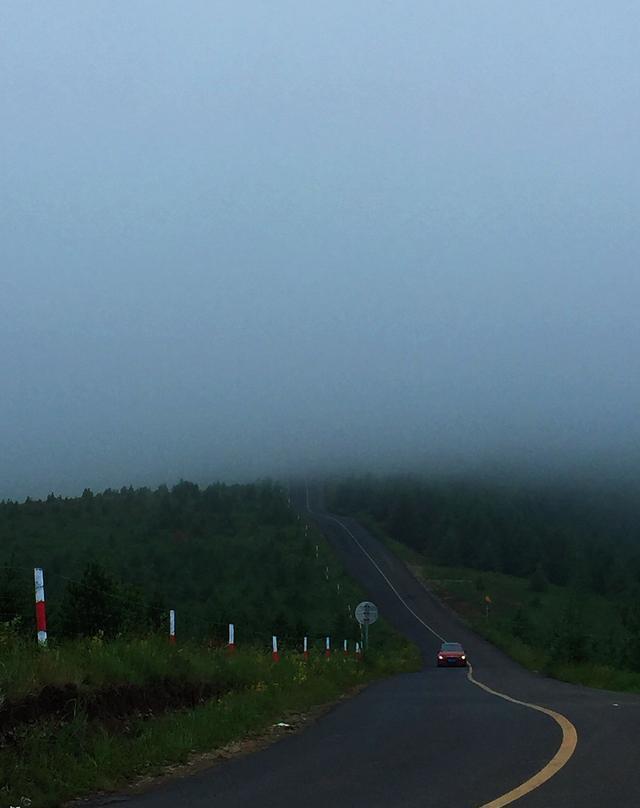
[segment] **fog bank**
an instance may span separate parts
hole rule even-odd
[[[511,4],[328,2],[312,8],[300,3],[63,3],[6,3],[0,10],[1,184],[0,211],[0,499],[190,479],[237,479],[342,469],[524,469],[542,473],[633,476],[639,463],[640,131],[639,9],[631,4]]]

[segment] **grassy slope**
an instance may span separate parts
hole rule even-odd
[[[578,592],[572,588],[549,585],[545,592],[532,592],[528,579],[492,572],[480,572],[476,569],[435,566],[419,553],[388,536],[380,525],[361,513],[358,518],[411,568],[413,572],[451,608],[459,614],[472,629],[499,647],[527,668],[569,682],[619,691],[640,691],[640,674],[593,662],[569,663],[554,660],[546,641],[551,627],[559,614],[572,606],[577,608],[582,622],[589,627],[589,642],[602,649],[602,659],[606,656],[609,639],[619,630],[617,613],[610,601],[597,595]],[[524,614],[527,627],[525,637],[516,636],[514,621],[518,611]],[[485,595],[492,598],[487,618]]]
[[[347,613],[347,604],[353,605],[353,590],[327,544],[288,507],[285,493],[270,484],[234,486],[213,485],[201,490],[187,482],[170,489],[110,492],[72,499],[51,498],[43,502],[0,503],[0,622],[17,614],[30,629],[33,624],[33,566],[44,567],[49,631],[52,639],[76,630],[68,625],[69,609],[65,600],[70,580],[80,581],[89,561],[97,561],[119,585],[121,597],[107,601],[115,624],[120,611],[135,634],[152,627],[165,628],[169,608],[177,611],[177,630],[181,639],[226,638],[228,622],[236,623],[241,641],[262,638],[268,645],[272,632],[282,636],[343,634],[336,621]]]
[[[399,671],[416,669],[418,661],[415,649],[387,632],[383,642],[385,649],[361,663],[338,654],[328,661],[317,651],[307,663],[300,654],[286,654],[277,665],[263,651],[239,650],[234,654],[193,647],[179,649],[154,644],[144,647],[137,643],[107,645],[88,650],[75,647],[60,650],[51,663],[45,651],[38,669],[57,673],[45,677],[60,684],[83,673],[96,673],[96,678],[85,689],[131,681],[131,675],[137,668],[137,681],[178,673],[184,681],[225,681],[227,694],[193,709],[163,713],[151,719],[134,716],[101,722],[89,721],[82,709],[68,721],[50,720],[19,728],[15,738],[1,751],[2,805],[18,805],[24,795],[36,806],[59,806],[63,800],[98,789],[112,789],[139,775],[157,773],[168,765],[187,761],[190,756],[267,729],[291,712],[298,712],[335,699],[345,692],[372,679]]]
[[[264,525],[254,499],[242,500],[237,493],[232,525],[216,528],[216,515],[198,511],[204,498],[197,496],[189,507],[203,522],[186,544],[160,538],[165,559],[156,571],[158,585],[175,578],[178,586],[170,602],[178,604],[179,643],[174,648],[166,640],[166,620],[160,636],[126,636],[106,642],[99,637],[61,640],[54,627],[48,649],[38,649],[28,625],[16,630],[9,624],[0,624],[0,709],[5,706],[5,720],[0,722],[4,740],[0,748],[0,807],[19,804],[24,795],[34,807],[60,805],[63,800],[97,790],[121,787],[129,780],[187,760],[189,756],[265,730],[288,713],[302,711],[330,701],[372,679],[419,667],[418,652],[381,621],[376,626],[376,651],[362,664],[338,654],[328,662],[321,654],[321,637],[331,633],[335,644],[358,637],[358,628],[349,611],[363,594],[346,575],[335,555],[320,533],[283,511]],[[49,561],[53,564],[62,550],[79,570],[83,556],[97,554],[124,570],[135,550],[129,518],[121,506],[128,498],[114,497],[107,517],[116,549],[111,556],[100,540],[64,544],[62,534],[52,536]],[[9,508],[14,531],[22,518],[43,521],[36,542],[25,531],[24,563],[40,555],[39,542],[56,507],[69,512],[67,526],[78,532],[90,519],[83,502],[71,501]],[[16,712],[27,702],[70,687],[76,714],[49,712],[37,721],[15,720]],[[198,638],[187,642],[179,631],[193,602],[189,587],[210,593],[210,569],[215,569],[219,586],[213,587],[213,598],[203,601],[198,619],[191,624]],[[165,712],[155,701],[152,715],[144,699],[144,688],[185,694],[185,707]],[[219,643],[227,625],[216,626],[223,614],[237,615],[236,638],[239,645],[234,656],[207,646],[209,639]],[[155,506],[152,494],[132,498],[139,519],[150,520]],[[282,662],[274,666],[269,651],[272,631],[283,634]],[[298,651],[303,632],[312,640],[312,661],[304,664]],[[64,607],[61,588],[50,588],[50,606],[59,613]],[[199,565],[184,566],[189,542],[200,548]],[[225,694],[200,704],[192,695],[200,691],[205,694],[213,690]],[[121,696],[130,695],[137,687],[143,689],[123,711]],[[99,717],[88,718],[97,700],[102,706]],[[271,506],[278,493],[270,493],[266,503]],[[148,538],[149,548],[157,546],[155,535]],[[265,590],[273,594],[265,603]]]

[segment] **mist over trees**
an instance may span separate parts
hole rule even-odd
[[[79,498],[63,498],[50,494],[44,501],[0,502],[0,621],[17,621],[25,631],[33,631],[33,566],[44,567],[50,633],[52,637],[109,637],[168,630],[168,609],[177,610],[177,635],[226,642],[228,622],[235,623],[240,641],[269,640],[272,633],[299,641],[307,634],[335,634],[349,638],[355,629],[347,610],[357,602],[352,583],[346,579],[326,544],[308,529],[289,506],[284,489],[269,481],[243,485],[214,484],[204,488],[185,480],[170,488],[164,485],[155,490],[127,487],[95,494],[87,488]]]
[[[496,572],[527,579],[533,609],[536,605],[536,597],[553,585],[566,588],[572,593],[544,637],[535,637],[528,610],[518,609],[511,617],[510,632],[524,641],[547,643],[553,659],[571,662],[601,659],[603,654],[617,653],[617,661],[640,671],[640,504],[629,490],[556,485],[483,483],[479,481],[430,481],[418,476],[373,477],[364,475],[335,482],[329,488],[329,504],[340,512],[363,515],[381,527],[388,535],[424,554],[430,563],[446,567],[465,567],[484,572]],[[586,596],[599,596],[612,604],[616,621],[594,638],[594,627],[586,625],[580,604]]]
[[[510,487],[470,482],[444,483],[422,481],[417,477],[374,478],[360,477],[336,484],[333,489],[333,501],[338,509],[349,511],[365,511],[384,524],[393,537],[424,553],[435,563],[452,566],[461,565],[525,577],[533,576],[538,587],[543,577],[553,584],[583,586],[600,594],[619,594],[640,581],[640,506],[630,498],[613,497],[607,492],[538,486]]]

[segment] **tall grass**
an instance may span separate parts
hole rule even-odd
[[[475,630],[526,668],[566,682],[602,689],[623,692],[627,691],[640,692],[640,673],[589,661],[577,662],[555,661],[547,649],[540,647],[534,647],[513,636],[506,630],[493,626],[487,626],[486,621],[476,620],[471,623]]]
[[[46,686],[61,686],[72,684],[83,690],[93,690],[124,683],[140,685],[152,679],[170,678],[188,682],[211,682],[228,677],[232,662],[223,654],[214,652],[192,643],[179,646],[170,646],[164,638],[152,637],[135,641],[119,640],[105,642],[98,638],[70,641],[60,645],[42,648],[22,638],[15,637],[1,644],[2,656],[0,662],[0,693],[5,699],[16,700],[27,695],[36,694]],[[233,670],[234,676],[242,676],[237,662]]]
[[[19,727],[11,740],[0,752],[0,808],[19,804],[23,796],[31,800],[33,808],[57,806],[68,798],[103,789],[111,790],[140,775],[159,772],[169,764],[184,763],[190,756],[262,731],[286,716],[335,699],[344,693],[377,677],[420,667],[417,650],[382,624],[376,637],[376,647],[362,663],[337,651],[329,660],[316,648],[307,662],[299,652],[284,652],[278,664],[263,649],[241,648],[230,654],[225,649],[212,649],[192,644],[176,647],[157,637],[139,641],[71,642],[57,648],[41,649],[14,638],[10,654],[3,654],[0,683],[4,698],[14,700],[40,691],[47,685],[75,684],[86,694],[115,685],[142,684],[168,678],[187,687],[189,683],[223,684],[224,695],[192,709],[169,712],[144,720],[137,716],[115,722],[89,721],[81,707],[71,720],[47,719]]]
[[[19,636],[3,637],[0,631],[0,700],[16,701],[26,695],[37,694],[46,686],[61,687],[72,683],[85,692],[117,685],[142,685],[152,680],[173,679],[185,684],[227,682],[232,686],[242,686],[252,681],[271,665],[271,656],[263,649],[250,646],[243,651],[230,654],[223,648],[214,649],[192,642],[171,646],[164,637],[150,637],[138,640],[123,639],[106,642],[98,638],[68,641],[60,645],[43,648]],[[386,654],[395,659],[414,654],[410,646],[395,635],[383,622],[379,629],[379,640],[385,652],[375,664],[381,665]],[[320,644],[310,645],[312,654],[320,654]],[[299,654],[285,650],[283,656],[296,658]]]
[[[601,663],[597,659],[604,658],[612,649],[624,646],[624,635],[616,609],[610,600],[592,593],[578,592],[573,588],[550,585],[542,592],[533,592],[527,579],[501,573],[475,570],[471,568],[438,566],[428,562],[424,555],[391,538],[379,523],[366,514],[358,514],[358,518],[400,558],[474,630],[528,669],[570,683],[621,692],[640,692],[640,672]],[[581,623],[586,627],[586,645],[590,658],[580,661],[557,660],[551,651],[549,642],[557,616],[572,603],[578,603]],[[518,610],[525,614],[530,630],[526,637],[515,636],[514,619]],[[488,617],[485,598],[488,594],[491,599]]]
[[[480,573],[467,569],[436,567],[426,564],[423,570],[424,578],[474,630],[528,669],[568,682],[603,689],[640,692],[640,673],[611,665],[602,664],[598,659],[602,651],[621,646],[619,622],[611,603],[603,598],[593,595],[580,597],[580,619],[587,630],[585,641],[587,658],[580,660],[558,659],[552,646],[554,627],[559,615],[579,597],[569,588],[550,586],[544,593],[532,593],[526,580],[498,573]],[[525,614],[530,631],[523,638],[514,634],[514,620],[517,611]],[[485,609],[484,595],[488,593],[492,600],[488,617]]]

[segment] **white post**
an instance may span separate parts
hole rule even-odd
[[[46,645],[47,640],[46,605],[45,596],[43,568],[34,568],[35,595],[37,634],[38,643],[42,646]]]
[[[175,610],[170,610],[169,615],[169,640],[173,645],[176,641],[175,615]]]

